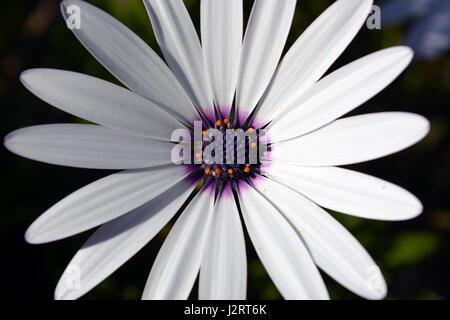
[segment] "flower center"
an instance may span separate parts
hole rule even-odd
[[[266,150],[266,145],[260,137],[260,132],[251,127],[245,129],[236,127],[227,119],[217,120],[214,127],[202,130],[201,134],[202,140],[196,142],[197,145],[194,154],[194,162],[201,166],[204,176],[213,177],[221,181],[244,180],[254,178],[256,174],[260,174],[261,158]]]

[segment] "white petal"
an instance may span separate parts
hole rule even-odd
[[[172,131],[181,127],[180,123],[168,113],[146,99],[126,89],[103,80],[78,73],[68,71],[51,69],[32,69],[21,73],[21,81],[31,92],[46,102],[64,111],[92,122],[98,123],[104,126],[132,134],[156,139],[170,141]]]
[[[278,141],[294,138],[312,131],[333,121],[367,101],[388,86],[409,64],[413,56],[412,50],[406,47],[395,47],[376,52],[347,65],[338,70],[321,80],[286,107],[286,111],[279,112],[279,118],[274,120],[270,126],[270,131],[276,131]]]
[[[200,271],[199,292],[199,299],[204,300],[244,300],[246,297],[247,273],[247,268],[245,242],[243,231],[236,204],[231,193],[227,192],[218,199],[213,215],[212,222]]]
[[[273,75],[278,63],[285,45],[295,10],[296,0],[285,0],[281,1],[265,0],[257,0],[254,4],[249,20],[246,31],[242,51],[240,72],[236,97],[236,105],[239,111],[239,116],[242,122],[254,108],[266,89]]]
[[[160,142],[144,138],[127,135],[98,125],[76,124],[52,124],[28,127],[17,130],[9,134],[5,139],[4,144],[10,151],[27,158],[53,164],[75,167],[99,169],[133,169],[150,167],[172,163],[171,158],[172,144],[165,142]]]
[[[280,292],[285,299],[328,299],[328,294],[320,274],[315,265],[310,254],[303,243],[299,235],[277,209],[265,198],[259,193],[252,188],[240,189],[240,195],[239,199],[246,227],[253,244],[257,253],[269,275]]]
[[[164,56],[172,71],[181,83],[196,106],[205,111],[209,110],[213,106],[210,86],[207,80],[204,64],[201,45],[197,33],[187,10],[182,0],[143,0],[152,24],[155,35]]]
[[[263,178],[262,181],[258,181],[256,188],[275,204],[284,215],[300,233],[318,266],[340,283],[355,293],[365,298],[372,299],[382,299],[386,294],[386,284],[376,264],[366,251],[352,235],[329,214],[309,200],[292,190],[268,179]]]
[[[208,190],[203,189],[191,202],[179,218],[173,227],[160,250],[152,268],[143,293],[142,299],[149,300],[182,300],[187,299],[196,279],[201,263],[210,224],[213,213],[214,194]]]
[[[78,0],[64,0],[61,4],[61,10],[66,21],[70,15],[66,10],[73,5],[80,7],[81,28],[72,30],[80,41],[103,66],[119,79],[122,83],[135,92],[151,101],[166,110],[171,110],[180,120],[192,121],[196,113],[191,101],[178,81],[167,66],[153,50],[133,32],[110,15],[86,2]]]
[[[243,31],[243,9],[242,0],[201,0],[201,28],[203,51],[206,69],[212,88],[213,96],[217,106],[227,112],[231,109],[234,97],[237,81],[242,43]]]
[[[267,122],[276,117],[281,108],[285,109],[293,99],[297,98],[320,78],[340,55],[348,45],[366,20],[372,6],[372,0],[338,0],[325,11],[311,25],[299,38],[284,57],[275,75],[267,94],[261,104],[257,113],[259,121]]]
[[[423,117],[416,114],[400,112],[384,112],[350,117],[338,120],[323,128],[301,137],[272,145],[271,160],[293,163],[305,166],[337,166],[357,163],[371,160],[386,156],[412,146],[426,136],[429,130],[429,122]]]
[[[386,181],[368,175],[345,169],[333,167],[302,167],[293,165],[279,164],[274,163],[265,173],[275,180],[297,191],[322,206],[332,210],[365,218],[390,221],[411,219],[419,215],[423,208],[419,200],[406,190]]]
[[[177,166],[171,166],[166,168],[156,168],[140,170],[130,170],[111,175],[90,184],[73,193],[56,204],[39,217],[28,229],[25,236],[28,243],[43,243],[58,240],[88,230],[118,217],[148,202],[182,180],[186,175],[185,167]]]
[[[103,225],[93,234],[76,254],[69,264],[60,279],[55,292],[55,299],[77,299],[89,291],[110,275],[148,243],[176,213],[193,190],[195,186],[186,181],[183,181],[148,203],[118,218]],[[73,277],[79,275],[79,280]]]

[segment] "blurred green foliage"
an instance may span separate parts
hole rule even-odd
[[[396,155],[368,163],[356,165],[351,168],[389,180],[410,190],[424,202],[425,211],[419,218],[404,222],[380,222],[360,219],[337,213],[331,213],[358,238],[380,266],[389,284],[389,299],[441,299],[450,297],[450,262],[449,247],[450,217],[449,195],[450,174],[449,169],[450,159],[448,110],[450,99],[450,57],[448,54],[439,60],[427,62],[414,62],[406,72],[387,89],[352,113],[362,113],[392,110],[415,112],[426,116],[432,122],[432,129],[428,137],[416,146]],[[2,148],[2,159],[5,164],[2,175],[4,190],[1,203],[2,221],[0,225],[0,233],[3,255],[1,267],[4,275],[9,275],[2,280],[1,298],[50,298],[60,275],[75,252],[89,236],[89,232],[58,242],[39,246],[25,244],[23,237],[26,227],[41,213],[57,201],[78,188],[105,175],[109,172],[58,167],[34,162],[9,154]],[[47,105],[25,90],[18,81],[19,72],[28,68],[45,67],[73,70],[118,83],[84,48],[69,31],[59,13],[59,5],[57,0],[18,0],[3,2],[0,17],[0,76],[1,132],[3,136],[17,128],[36,124],[81,121]],[[136,299],[140,297],[153,260],[171,227],[167,225],[153,241],[115,273],[87,295],[85,299]],[[110,13],[140,35],[156,52],[160,53],[142,2],[137,0],[89,0],[94,4]],[[399,44],[407,25],[388,29],[370,30],[363,28],[354,41],[334,65],[332,70],[373,51]],[[248,297],[252,299],[277,299],[281,298],[248,241]],[[299,0],[286,50],[305,29],[332,1],[328,0]],[[357,297],[323,274],[333,299],[357,299]],[[197,29],[199,26],[199,0],[185,0]],[[252,0],[244,0],[246,16],[251,12]],[[191,298],[197,298],[194,290]]]
[[[415,231],[406,231],[396,236],[393,242],[392,247],[384,256],[384,261],[385,265],[391,268],[405,267],[405,266],[417,264],[433,256],[439,248],[440,242],[440,237],[436,234],[431,232]]]

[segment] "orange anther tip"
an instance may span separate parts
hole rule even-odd
[[[254,129],[253,128],[249,128],[248,131],[248,132],[252,133]]]
[[[254,142],[252,143],[251,143],[250,147],[253,148],[254,148],[258,145]]]
[[[229,120],[225,118],[223,121],[224,124],[228,124]]]
[[[216,168],[215,171],[218,175],[221,171],[219,168]]]
[[[209,175],[211,171],[210,168],[206,168],[208,169],[205,169],[205,173]]]
[[[202,132],[202,135],[205,135],[206,133],[206,131],[204,129]]]
[[[220,126],[221,125],[221,121],[219,119],[216,123],[216,126]]]
[[[228,169],[228,173],[231,175],[233,172],[233,170],[232,169]]]
[[[247,173],[250,172],[250,168],[248,167],[247,167],[243,170]]]
[[[201,157],[201,153],[196,153],[196,158],[200,158]]]

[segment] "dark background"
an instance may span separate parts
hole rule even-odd
[[[450,79],[450,54],[437,59],[416,61],[387,89],[356,110],[353,114],[393,110],[415,112],[425,116],[431,121],[432,129],[427,138],[410,149],[382,159],[350,167],[393,182],[411,191],[423,202],[425,209],[420,218],[403,222],[382,222],[360,219],[337,213],[332,214],[345,225],[368,250],[379,265],[389,285],[388,299],[446,299],[450,297],[450,237],[449,174],[450,155],[448,118]],[[61,167],[31,161],[11,154],[2,145],[1,149],[2,171],[2,188],[0,205],[1,283],[0,297],[8,299],[21,298],[51,299],[57,282],[64,269],[77,250],[89,236],[90,231],[68,239],[38,246],[27,244],[22,236],[32,221],[57,201],[81,187],[111,172]],[[21,127],[40,124],[82,121],[46,104],[27,91],[18,80],[20,72],[28,68],[43,67],[74,70],[118,83],[84,48],[66,27],[59,11],[59,0],[16,0],[2,2],[0,17],[0,74],[1,136]],[[86,299],[139,299],[153,261],[170,227],[168,226],[147,246],[115,273],[84,297]],[[363,29],[332,68],[336,68],[374,51],[401,43],[406,32],[415,25],[412,19],[397,26],[375,30]],[[127,25],[159,52],[143,3],[137,0],[89,0]],[[251,244],[247,242],[249,259],[248,299],[279,299],[280,296],[256,256]],[[332,1],[328,0],[301,0],[298,4],[287,48],[291,45],[302,32]],[[359,298],[325,276],[331,297],[335,299],[354,299]],[[196,25],[199,26],[199,0],[185,1]],[[246,16],[250,10],[253,1],[245,0]]]

